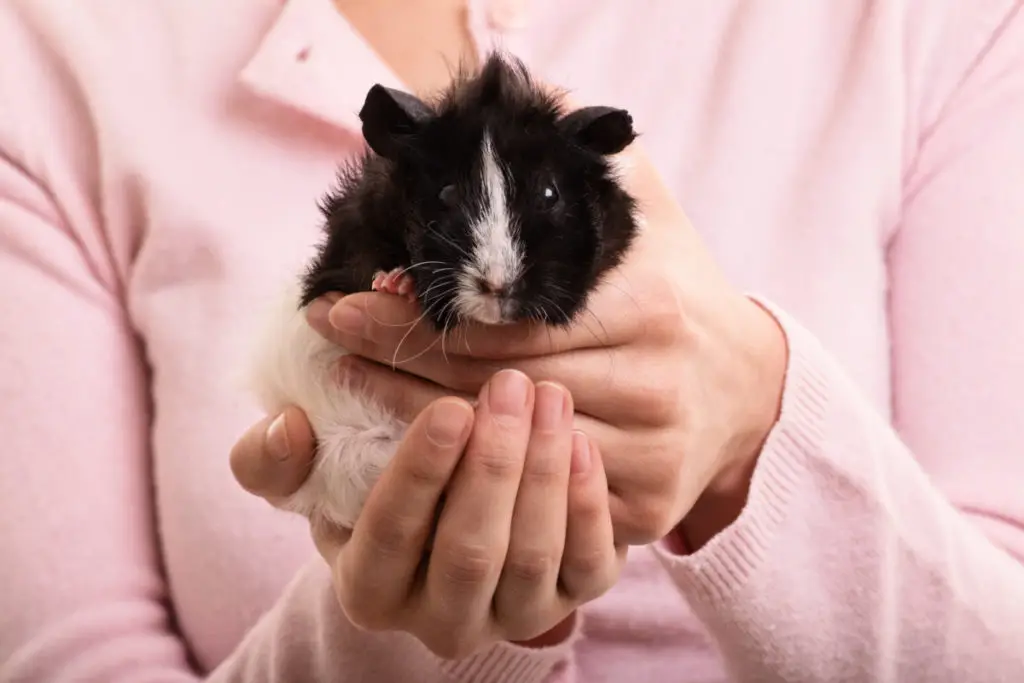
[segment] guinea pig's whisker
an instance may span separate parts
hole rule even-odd
[[[401,363],[408,363],[416,360],[429,352],[437,345],[438,341],[436,338],[434,341],[414,355],[401,361]],[[397,355],[397,348],[396,353]]]
[[[548,336],[549,342],[549,348],[554,348],[553,332],[551,326],[547,324],[550,320],[550,316],[545,309],[537,308],[540,313],[540,320],[543,328]]]
[[[581,312],[579,321],[592,335],[601,347],[605,349],[609,356],[610,361],[608,375],[609,382],[614,374],[615,355],[612,350],[611,337],[603,323],[597,315],[592,310],[588,305]],[[598,324],[605,335],[605,340],[603,343],[585,322],[585,315],[589,315]]]
[[[436,344],[436,340],[414,355],[399,362],[398,359],[399,353],[404,343],[415,328],[427,315],[425,311],[409,328],[400,340],[396,348],[391,361],[392,369],[396,369],[399,364],[404,364],[415,360],[428,352]]]
[[[447,276],[447,277],[439,279],[431,284],[424,292],[423,296],[424,300],[428,299],[435,289],[447,285],[454,280],[453,276]],[[434,298],[439,298],[440,294],[436,294]]]
[[[545,295],[540,295],[540,302],[548,304],[559,313],[564,317],[567,317],[563,308],[555,301],[549,297]],[[544,318],[545,316],[545,323],[550,322],[550,314],[546,312]]]
[[[424,293],[422,298],[424,302],[425,315],[433,315],[441,324],[442,329],[439,337],[442,347],[442,353],[447,363],[446,341],[449,334],[453,316],[454,298],[444,299],[445,295],[451,293],[455,286],[455,276],[450,274],[439,279],[430,285]],[[435,312],[439,303],[441,307],[440,311]],[[455,269],[447,268],[449,273]]]
[[[610,337],[604,325],[592,312],[589,308],[585,308],[577,318],[573,322],[579,324],[591,334],[599,345],[606,346]],[[583,315],[588,312],[605,334],[605,340],[603,341],[590,325],[588,325]],[[560,313],[563,317],[568,318],[563,308],[550,298],[546,296],[541,297]],[[565,293],[562,289],[556,285],[552,285],[553,289]]]
[[[441,340],[443,358],[447,364],[449,361],[447,355],[446,343],[450,335],[452,326],[455,321],[455,309],[454,300],[452,297],[444,306],[439,317],[441,317],[443,326],[442,332],[440,336]]]
[[[419,262],[413,263],[408,266],[400,271],[400,274],[404,274],[412,269],[428,265],[445,265],[445,263],[440,261],[421,261]]]
[[[442,346],[442,352],[446,363],[449,362],[447,354],[446,342],[461,331],[463,335],[468,334],[465,327],[459,328],[460,317],[458,308],[455,297],[451,296],[442,311],[443,321]],[[454,292],[455,284],[449,292]]]
[[[603,342],[596,334],[591,331],[597,342],[603,345],[609,345],[611,337],[607,329],[603,323],[591,309],[588,306],[584,308],[580,317],[580,323],[590,330],[589,326],[586,327],[584,315],[588,314],[596,323],[604,334],[605,338]]]
[[[473,354],[470,344],[469,339],[469,334],[468,327],[463,326],[461,329],[462,342],[461,343],[466,349],[469,355]]]

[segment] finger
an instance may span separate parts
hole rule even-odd
[[[411,422],[428,406],[440,398],[453,395],[452,391],[429,380],[404,371],[397,371],[355,356],[346,356],[339,361],[337,372],[337,381],[347,381],[349,386],[355,390],[368,396],[385,406],[399,418],[407,423]],[[471,395],[465,394],[459,397],[471,402]]]
[[[574,604],[583,604],[604,594],[616,582],[625,554],[625,545],[620,549],[615,546],[607,486],[601,455],[596,443],[581,432],[575,432],[573,436],[572,467],[568,498],[568,517],[565,548],[560,575],[564,595]]]
[[[573,418],[574,428],[588,435],[591,443],[600,449],[601,475],[605,481],[615,541],[619,545],[646,545],[663,536],[659,533],[673,515],[666,508],[680,476],[678,454],[681,447],[676,440],[671,440],[661,428],[636,427],[626,430],[583,414],[578,409]]]
[[[573,325],[565,327],[546,326],[527,321],[498,327],[466,323],[443,336],[423,320],[418,306],[403,299],[370,292],[353,294],[343,298],[329,312],[330,329],[315,328],[321,335],[359,355],[367,355],[373,346],[386,350],[386,360],[400,365],[429,351],[438,351],[450,356],[468,356],[493,360],[544,355],[573,349],[621,345],[639,336],[642,317],[635,313],[643,299],[626,279],[611,277],[593,295],[588,312],[581,315]]]
[[[517,371],[501,371],[482,390],[473,431],[465,453],[452,479],[437,527],[426,579],[423,614],[427,622],[420,627],[453,630],[457,640],[467,628],[476,632],[487,627],[494,592],[507,551],[513,514],[529,437],[534,399],[534,386],[527,378]]]
[[[577,400],[576,409],[600,419],[613,420],[621,426],[665,424],[666,413],[676,410],[674,397],[666,394],[664,373],[673,371],[647,359],[633,360],[646,349],[643,345],[635,347],[596,348],[504,362],[502,367],[518,369],[535,382],[552,381],[562,384]],[[406,416],[414,416],[428,402],[441,395],[456,393],[466,397],[476,394],[487,380],[500,370],[497,362],[460,356],[445,357],[439,353],[432,352],[404,362],[397,373],[382,365],[392,352],[375,344],[363,343],[363,352],[371,363],[359,363],[359,356],[347,356],[340,362],[344,372],[352,367],[371,376],[368,384],[380,393],[382,401]]]
[[[442,398],[421,413],[408,429],[393,459],[371,491],[361,514],[353,528],[351,540],[342,549],[336,586],[350,619],[366,627],[388,625],[380,621],[394,618],[401,610],[410,592],[426,541],[430,533],[438,503],[467,442],[473,420],[473,409],[464,401],[456,398]]]
[[[262,497],[276,505],[299,489],[307,477],[315,454],[315,438],[311,427],[303,412],[296,407],[289,407],[279,415],[265,417],[245,431],[230,451],[230,467],[238,483],[249,492]]]
[[[572,444],[572,399],[562,386],[552,383],[538,383],[536,387],[536,397],[531,432],[513,515],[509,547],[495,598],[495,611],[505,639],[524,640],[534,637],[550,625],[553,610],[561,608],[557,585],[566,533],[567,496]]]

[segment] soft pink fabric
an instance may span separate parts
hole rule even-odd
[[[241,491],[229,473],[227,453],[237,435],[259,416],[236,380],[251,325],[318,238],[317,200],[332,182],[336,162],[360,146],[354,115],[373,81],[400,85],[326,0],[5,0],[0,12],[0,681],[149,682],[163,681],[503,683],[630,681],[1024,681],[1024,315],[1024,11],[1021,0],[733,2],[515,1],[473,3],[473,27],[482,49],[502,42],[551,82],[575,88],[579,100],[630,107],[654,160],[735,282],[779,311],[792,348],[782,418],[761,456],[748,508],[734,525],[692,556],[675,557],[663,546],[635,549],[619,586],[586,608],[581,631],[569,643],[541,652],[502,646],[459,663],[442,663],[407,636],[358,632],[345,623],[303,522]]]

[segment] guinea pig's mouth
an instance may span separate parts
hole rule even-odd
[[[517,321],[518,304],[513,297],[486,293],[459,293],[456,302],[456,306],[460,316],[465,319],[489,325],[506,325]]]
[[[519,286],[516,270],[507,268],[501,263],[485,263],[484,268],[474,264],[464,268],[456,278],[453,304],[456,311],[461,319],[489,325],[506,325],[517,322],[522,307],[517,296]]]

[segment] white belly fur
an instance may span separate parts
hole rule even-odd
[[[341,527],[352,528],[362,509],[369,491],[392,458],[407,425],[376,402],[350,390],[337,376],[336,363],[348,352],[322,338],[306,322],[304,311],[298,310],[299,288],[296,284],[287,290],[270,312],[265,329],[257,341],[248,383],[263,410],[274,415],[289,405],[297,406],[307,414],[318,442],[318,450],[313,468],[303,486],[280,507],[311,518],[322,516]]]

